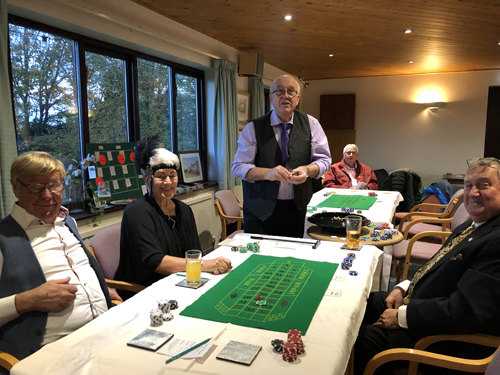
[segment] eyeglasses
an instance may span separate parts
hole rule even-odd
[[[166,181],[167,177],[168,178],[172,181],[173,181],[177,180],[178,176],[177,174],[173,175],[170,175],[160,174],[158,175],[154,175],[153,177],[158,180],[162,181]]]
[[[29,185],[25,184],[18,179],[16,180],[25,187],[27,188],[28,192],[34,194],[38,194],[45,190],[47,187],[52,193],[57,193],[62,191],[64,187],[64,184],[62,183],[39,184],[31,184]]]
[[[468,166],[472,165],[473,164],[478,163],[481,165],[488,165],[492,163],[496,163],[500,164],[500,159],[495,158],[491,157],[486,157],[488,158],[476,158],[468,159],[467,162]]]
[[[285,93],[291,98],[295,97],[298,93],[296,90],[292,89],[288,89],[286,90],[282,89],[278,89],[274,91],[273,90],[272,94],[276,94],[279,97],[283,96]]]

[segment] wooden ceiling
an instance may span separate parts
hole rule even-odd
[[[311,80],[335,78],[381,76],[500,69],[500,0],[248,0],[132,0],[137,3],[244,52],[258,52],[264,55],[265,62],[296,76]],[[289,13],[294,18],[289,22],[282,18]],[[404,33],[411,28],[412,33]]]

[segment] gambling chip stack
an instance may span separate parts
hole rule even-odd
[[[281,354],[283,351],[283,346],[285,342],[284,341],[279,339],[276,339],[271,341],[271,345],[273,346],[273,351],[276,353]]]
[[[291,363],[296,361],[297,359],[297,347],[295,343],[289,341],[283,345],[282,355],[282,359],[286,362],[287,362]]]
[[[353,208],[345,207],[341,207],[341,212],[348,213],[354,213],[355,209]]]
[[[163,324],[163,314],[161,310],[159,309],[153,309],[150,311],[150,315],[151,323],[150,322],[151,327],[155,327],[162,326]]]
[[[177,300],[169,300],[170,310],[174,310],[178,308],[178,304]]]
[[[301,331],[294,329],[288,331],[288,342],[292,342],[292,343],[296,344],[297,350],[297,355],[300,355],[305,354],[305,345],[302,340]]]

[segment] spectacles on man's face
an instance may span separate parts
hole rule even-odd
[[[279,88],[281,89],[276,89],[276,90],[272,92],[272,94],[276,94],[279,97],[283,96],[286,93],[288,97],[292,98],[296,96],[299,93],[294,89],[289,88],[287,90]]]
[[[168,175],[164,173],[158,173],[153,176],[154,178],[163,182],[168,178],[171,180],[169,181],[173,181],[177,180],[178,176],[177,173],[168,174]]]
[[[18,179],[16,180],[27,189],[29,193],[35,194],[39,194],[47,188],[52,192],[54,193],[58,193],[62,191],[64,187],[64,183],[60,183],[38,184],[32,184],[28,185],[22,182]]]
[[[492,163],[499,163],[500,165],[500,159],[495,158],[491,157],[486,157],[488,158],[475,158],[469,159],[468,158],[467,163],[469,167],[470,165],[478,162],[482,165],[486,165]]]

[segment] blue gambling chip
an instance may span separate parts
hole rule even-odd
[[[358,272],[353,270],[351,270],[350,272],[349,270],[349,275],[353,276],[357,276],[358,274]]]

